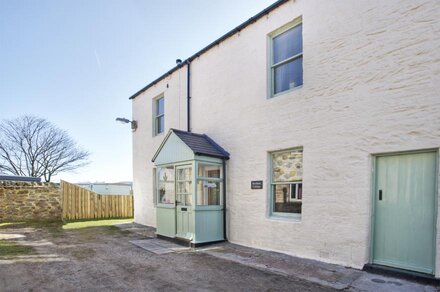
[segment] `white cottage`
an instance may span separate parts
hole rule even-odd
[[[399,0],[353,1],[283,0],[277,2],[182,62],[130,97],[137,128],[133,133],[133,149],[135,222],[156,227],[158,235],[187,241],[195,245],[226,239],[234,243],[359,268],[366,265],[404,270],[440,277],[439,225],[438,218],[440,122],[440,2],[435,0]]]

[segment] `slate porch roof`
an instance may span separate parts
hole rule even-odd
[[[175,134],[197,155],[207,156],[219,158],[224,159],[229,159],[230,154],[205,134],[200,134],[189,132],[184,131],[171,128],[152,160],[154,162],[162,147],[166,142],[171,133]]]

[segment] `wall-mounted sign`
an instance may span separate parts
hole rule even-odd
[[[251,181],[251,189],[262,189],[263,187],[263,181],[261,180],[257,180],[259,181]]]

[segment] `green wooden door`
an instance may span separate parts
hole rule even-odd
[[[192,222],[193,218],[192,214],[192,169],[191,165],[182,166],[176,167],[176,225],[177,229],[176,236],[177,237],[188,239],[192,239],[192,232],[194,228],[192,228]]]
[[[434,270],[435,247],[436,189],[436,170],[437,152],[416,153],[378,157],[376,161],[376,184],[374,197],[375,209],[373,251],[373,263],[426,273],[433,274]]]

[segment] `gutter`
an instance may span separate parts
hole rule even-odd
[[[279,0],[274,3],[254,16],[249,19],[219,38],[185,60],[183,63],[189,64],[193,60],[199,57],[206,52],[212,48],[218,45],[222,42],[244,29],[248,26],[259,20],[261,18],[277,8],[283,4],[288,2],[290,0]],[[133,99],[148,89],[156,84],[160,81],[173,73],[177,70],[181,68],[181,65],[177,65],[167,72],[156,79],[134,94],[128,99]]]
[[[190,101],[191,97],[190,92],[190,76],[191,76],[190,72],[190,68],[191,60],[188,60],[186,61],[187,65],[187,132],[191,132],[191,107]]]
[[[227,221],[226,206],[227,205],[226,188],[227,184],[226,183],[226,159],[224,159],[222,160],[223,172],[223,226],[224,240],[228,241],[227,240],[227,230],[226,225]]]

